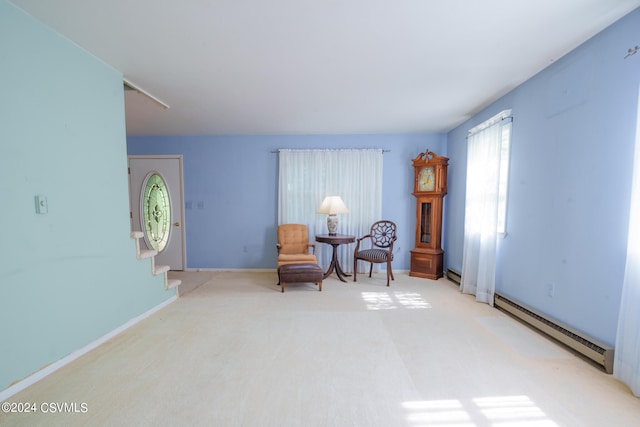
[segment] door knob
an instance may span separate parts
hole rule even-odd
[[[180,224],[179,222],[175,222],[174,225],[175,226],[177,227],[181,225]]]

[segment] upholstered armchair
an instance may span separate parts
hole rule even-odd
[[[276,247],[278,252],[277,267],[287,264],[317,264],[317,260],[315,254],[315,244],[309,243],[308,230],[307,226],[303,224],[283,224],[278,226],[277,235],[277,243]]]
[[[373,263],[387,263],[387,287],[390,284],[389,279],[394,280],[391,264],[393,260],[393,245],[397,238],[396,233],[396,224],[390,221],[382,220],[374,223],[370,229],[370,233],[357,239],[357,243],[354,252],[354,268],[353,275],[355,283],[357,276],[357,263],[359,259],[370,263],[370,268],[369,277],[371,277],[373,267]],[[368,238],[370,242],[370,248],[361,248],[361,242]]]

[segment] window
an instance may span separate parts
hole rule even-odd
[[[467,185],[481,183],[482,189],[475,185],[471,185],[471,191],[467,190],[467,198],[475,200],[482,199],[487,196],[487,192],[494,193],[493,189],[497,183],[497,222],[496,231],[502,235],[506,235],[507,203],[509,168],[512,123],[511,110],[504,110],[492,118],[469,130],[468,142],[467,177]],[[497,175],[493,175],[494,171]]]
[[[325,196],[340,196],[349,210],[349,214],[339,214],[338,233],[359,236],[367,234],[373,222],[381,219],[382,203],[382,175],[383,155],[381,149],[300,150],[280,149],[279,157],[278,224],[289,223],[297,223],[306,224],[312,236],[316,234],[327,234],[327,216],[316,214]],[[327,267],[331,259],[331,247],[327,245],[316,245],[316,254],[319,264]],[[353,265],[353,251],[339,251],[340,264],[344,266]]]

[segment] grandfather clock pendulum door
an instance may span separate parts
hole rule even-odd
[[[411,252],[410,276],[426,278],[435,280],[443,276],[443,251],[441,247],[443,199],[447,192],[447,175],[448,159],[427,150],[413,159],[414,174],[415,178],[413,194],[416,198],[416,224],[415,247]]]

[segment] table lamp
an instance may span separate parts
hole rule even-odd
[[[338,223],[338,219],[336,214],[341,213],[349,213],[348,209],[342,200],[340,196],[326,196],[321,205],[317,211],[317,213],[322,214],[328,214],[327,220],[327,224],[329,235],[335,235],[337,229]]]

